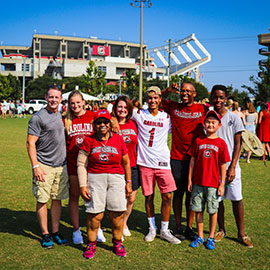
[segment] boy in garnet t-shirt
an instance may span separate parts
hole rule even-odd
[[[207,202],[207,211],[210,216],[210,227],[209,238],[207,239],[206,248],[211,250],[215,248],[214,235],[217,221],[218,203],[218,196],[223,196],[226,173],[226,162],[230,161],[230,158],[227,146],[224,140],[223,140],[216,135],[216,132],[221,125],[221,117],[214,111],[209,111],[206,115],[204,125],[207,135],[197,138],[192,145],[188,153],[190,154],[191,158],[189,167],[188,184],[188,189],[191,193],[190,209],[196,212],[196,219],[198,234],[198,238],[189,245],[193,248],[203,244],[204,240],[203,233],[203,214],[205,206]]]

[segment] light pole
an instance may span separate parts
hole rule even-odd
[[[123,78],[121,75],[119,83],[119,96],[123,95],[122,94],[122,84]]]
[[[24,56],[23,65],[23,75],[22,90],[22,104],[26,103],[25,102],[25,78],[26,64],[26,60]]]
[[[131,5],[132,7],[136,7],[141,9],[140,16],[140,54],[139,79],[139,100],[142,105],[142,97],[143,79],[142,73],[143,57],[143,8],[146,7],[151,7],[152,5],[151,0],[132,0]]]
[[[170,76],[171,60],[171,39],[169,39],[168,42],[168,49],[169,47],[168,54],[168,70],[167,74],[168,72],[167,87],[169,87],[170,83]]]

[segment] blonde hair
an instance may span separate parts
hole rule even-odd
[[[232,99],[228,99],[227,104],[227,106],[232,106],[234,101]]]
[[[249,102],[247,105],[248,112],[251,113],[255,113],[256,111],[256,110],[252,102]]]
[[[82,100],[84,100],[83,96],[81,92],[77,90],[72,91],[69,95],[68,100],[68,104],[66,113],[65,118],[65,129],[67,133],[68,134],[69,134],[71,125],[74,118],[74,113],[70,108],[70,100],[73,96],[78,95],[80,96]]]

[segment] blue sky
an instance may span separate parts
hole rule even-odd
[[[269,32],[270,24],[269,14],[270,6],[270,1],[261,0],[257,2],[253,1],[232,0],[224,1],[171,1],[152,0],[152,7],[144,9],[144,24],[143,39],[149,48],[165,45],[165,40],[172,39],[179,40],[193,33],[212,55],[212,60],[200,68],[202,82],[210,89],[215,84],[233,85],[233,87],[240,89],[243,84],[250,85],[249,75],[257,75],[258,69],[258,60],[265,58],[258,54],[259,47],[257,39],[257,34]],[[32,36],[35,28],[37,33],[46,34],[54,34],[57,30],[59,35],[94,36],[105,39],[139,42],[139,31],[140,9],[130,7],[131,0],[117,0],[113,1],[105,0],[88,0],[72,1],[68,0],[26,1],[13,0],[11,5],[6,5],[2,11],[0,22],[0,42],[4,45],[31,45]]]

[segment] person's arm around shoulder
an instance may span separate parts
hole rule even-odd
[[[243,121],[244,126],[246,126],[246,117],[248,116],[248,112],[243,113],[241,112],[240,116],[242,121]]]
[[[114,115],[111,119],[111,121],[112,131],[117,134],[119,134],[120,130],[119,122],[118,121],[116,117]]]
[[[130,197],[132,193],[132,188],[131,171],[130,162],[128,154],[126,154],[122,156],[122,160],[121,162],[123,167],[125,171],[126,186],[125,187],[126,193],[126,197]]]
[[[224,194],[224,190],[226,175],[227,166],[226,163],[222,163],[221,166],[221,179],[218,189],[218,196],[221,196],[221,198]]]
[[[188,191],[191,192],[192,192],[192,183],[193,171],[195,162],[195,158],[193,157],[191,157],[189,165],[188,180]]]
[[[32,164],[32,168],[34,172],[34,176],[37,181],[45,182],[44,174],[45,176],[46,174],[42,168],[41,169],[37,159],[36,144],[38,137],[33,135],[28,134],[27,139],[27,143],[26,143],[28,154]]]
[[[263,113],[263,111],[260,111],[259,114],[258,124],[261,124]]]
[[[84,200],[86,201],[90,201],[91,197],[91,195],[88,188],[87,179],[87,171],[88,159],[89,153],[83,150],[80,150],[78,155],[77,162],[77,170],[79,183],[81,195]]]
[[[234,148],[232,156],[232,160],[230,165],[228,169],[227,176],[228,183],[232,182],[235,178],[235,170],[237,162],[240,156],[241,146],[241,139],[242,137],[241,132],[239,132],[234,135]]]

